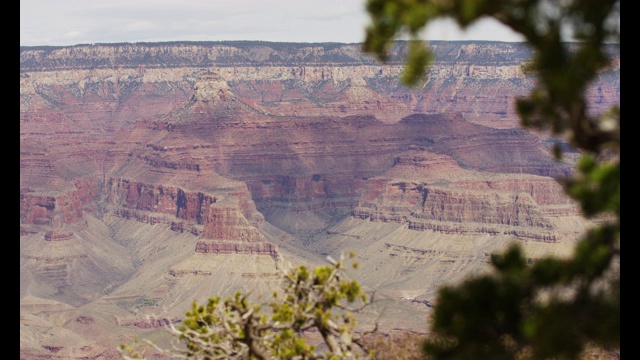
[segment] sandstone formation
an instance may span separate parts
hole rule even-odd
[[[277,284],[278,274],[290,263],[322,264],[326,255],[337,257],[346,249],[356,249],[364,271],[356,276],[368,290],[376,290],[382,300],[362,322],[382,317],[386,329],[421,326],[438,286],[487,269],[489,255],[516,240],[524,245],[533,260],[548,253],[567,254],[578,235],[589,225],[571,199],[567,198],[558,179],[571,174],[579,151],[570,149],[563,161],[554,161],[548,149],[559,140],[520,129],[513,101],[535,87],[535,76],[522,70],[531,53],[522,44],[489,42],[431,42],[436,58],[426,81],[417,89],[408,89],[398,82],[406,43],[398,43],[386,65],[360,52],[360,44],[310,44],[249,42],[183,43],[82,45],[66,47],[20,47],[20,243],[21,353],[26,357],[59,358],[111,358],[114,347],[142,331],[145,336],[162,339],[162,325],[179,321],[194,300],[204,302],[210,296],[254,289],[257,294],[269,294]],[[600,112],[619,101],[619,53],[612,47],[613,61],[589,89],[590,111]]]
[[[387,118],[396,120],[415,112],[434,114],[460,112],[470,121],[500,128],[518,127],[513,99],[527,94],[535,84],[535,78],[522,70],[532,54],[524,44],[492,42],[450,42],[434,41],[429,44],[436,56],[426,82],[416,92],[399,85],[398,75],[402,70],[402,55],[406,50],[406,44],[401,43],[393,49],[387,64],[380,64],[371,56],[362,54],[360,44],[284,44],[257,42],[115,44],[81,45],[61,48],[55,47],[23,48],[21,52],[21,69],[26,82],[33,82],[36,93],[48,93],[46,101],[61,101],[69,90],[81,98],[101,96],[99,89],[113,89],[115,96],[109,97],[106,103],[119,120],[127,115],[152,116],[147,105],[140,107],[117,105],[129,98],[136,98],[145,93],[160,93],[148,105],[156,105],[158,110],[165,113],[190,96],[190,90],[200,73],[212,71],[225,79],[242,100],[275,115],[326,115],[341,116],[375,112]],[[619,55],[612,45],[613,60],[609,71],[603,73],[588,92],[594,111],[599,112],[616,103],[619,96]],[[44,71],[48,73],[55,71],[63,94],[53,90],[36,72]]]
[[[552,178],[526,174],[513,175],[480,173],[476,171],[462,169],[451,157],[418,150],[412,150],[397,156],[394,167],[383,176],[370,179],[362,192],[359,204],[352,212],[355,217],[376,221],[406,223],[409,229],[420,230],[435,230],[440,232],[461,234],[474,233],[510,234],[517,237],[547,242],[557,242],[561,236],[556,232],[551,218],[580,216],[579,208],[565,195],[561,186]]]

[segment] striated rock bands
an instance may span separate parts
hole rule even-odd
[[[264,241],[259,243],[249,243],[234,241],[206,241],[202,240],[197,242],[195,251],[201,253],[228,254],[249,254],[268,255],[277,261],[279,258],[277,246],[273,244]]]
[[[432,113],[459,112],[471,121],[499,128],[512,128],[518,126],[513,100],[528,93],[535,85],[535,78],[522,69],[531,56],[531,51],[524,44],[491,42],[478,43],[433,41],[428,44],[436,56],[425,85],[421,90],[408,89],[398,82],[403,56],[406,52],[406,44],[401,42],[391,50],[388,63],[380,64],[371,56],[362,54],[358,44],[310,44],[253,42],[114,44],[82,45],[71,47],[21,47],[21,82],[32,84],[33,94],[22,99],[35,105],[40,99],[55,106],[65,105],[70,101],[84,103],[97,113],[105,106],[90,99],[101,99],[118,120],[126,122],[125,112],[132,118],[152,117],[160,111],[164,114],[190,97],[197,78],[203,74],[214,73],[226,80],[230,90],[236,93],[241,101],[261,112],[276,115],[311,116],[330,115],[341,116],[375,112],[395,120],[415,112]],[[591,110],[598,113],[615,103],[619,97],[619,57],[613,45],[610,50],[613,56],[610,68],[602,74],[588,91]],[[66,84],[56,87],[40,75],[42,71],[65,74],[55,80]],[[148,94],[155,96],[147,101],[139,101]],[[106,95],[115,91],[115,100]],[[125,105],[138,102],[136,107]],[[229,109],[236,106],[228,103]]]
[[[187,192],[183,189],[176,187],[168,186],[164,186],[160,184],[149,184],[133,181],[126,179],[110,179],[108,185],[112,189],[110,193],[109,201],[113,203],[118,203],[121,207],[129,209],[147,211],[157,213],[173,215],[177,218],[182,219],[199,224],[204,224],[208,218],[209,206],[217,201],[217,197],[199,192]]]
[[[116,215],[151,224],[161,223],[168,224],[173,231],[189,231],[206,239],[219,240],[215,244],[202,247],[208,242],[199,242],[196,246],[196,252],[227,254],[236,253],[264,254],[277,258],[277,248],[273,244],[267,243],[264,237],[255,226],[251,224],[243,214],[243,207],[240,199],[231,193],[215,195],[186,191],[182,188],[142,183],[123,179],[111,179],[109,182],[111,189],[109,201],[117,205]]]
[[[50,192],[48,194],[37,191],[33,191],[28,188],[22,188],[20,192],[20,219],[22,224],[47,225],[51,225],[74,224],[82,221],[83,215],[83,208],[93,203],[98,190],[93,179],[79,179],[72,184],[73,188],[66,191]]]
[[[388,183],[384,182],[384,189],[378,190],[379,194],[376,198],[377,203],[362,203],[352,213],[356,217],[373,221],[407,223],[410,228],[416,230],[430,229],[447,233],[487,233],[491,234],[502,233],[518,234],[523,237],[547,240],[551,235],[537,235],[536,231],[527,231],[523,229],[534,228],[539,232],[546,233],[555,228],[539,209],[538,205],[528,194],[520,193],[477,191],[436,187],[423,184],[402,182]],[[523,228],[504,231],[505,227]]]
[[[580,215],[577,204],[566,196],[560,184],[552,178],[530,175],[487,174],[461,168],[451,157],[413,148],[394,159],[394,167],[384,175],[368,181],[361,193],[359,205],[351,212],[355,217],[372,221],[406,223],[411,230],[430,230],[447,233],[462,234],[471,233],[506,234],[548,242],[560,241],[551,217]]]
[[[523,44],[488,42],[430,42],[436,57],[423,87],[408,89],[398,81],[407,44],[401,42],[391,50],[390,62],[383,64],[360,52],[361,44],[319,44],[243,42],[78,45],[66,47],[20,47],[20,239],[21,353],[24,357],[97,358],[123,341],[127,325],[152,330],[175,321],[192,300],[263,283],[269,292],[281,259],[321,263],[327,254],[336,255],[344,248],[355,248],[365,267],[362,283],[416,304],[428,304],[429,294],[443,282],[483,268],[490,252],[518,238],[538,255],[564,248],[588,225],[556,179],[572,174],[579,150],[569,149],[563,161],[556,161],[548,150],[558,141],[520,128],[513,101],[535,87],[536,77],[522,69],[532,54]],[[612,46],[612,62],[587,91],[590,111],[598,113],[619,102],[619,52]],[[131,299],[153,299],[154,306],[138,307]],[[26,300],[30,296],[57,303],[56,307]],[[81,317],[80,310],[90,312],[92,319]]]
[[[211,205],[207,220],[204,228],[203,237],[208,239],[225,240],[239,240],[245,242],[257,242],[264,241],[264,237],[255,227],[250,225],[246,218],[241,214],[237,204],[217,204]]]
[[[72,238],[74,233],[68,230],[63,228],[64,229],[57,229],[45,231],[44,238],[47,241],[63,241],[68,240]]]

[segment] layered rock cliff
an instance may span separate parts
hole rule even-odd
[[[376,112],[382,118],[396,121],[414,112],[437,114],[451,112],[460,112],[470,121],[499,128],[511,128],[519,126],[513,100],[528,93],[535,84],[535,78],[523,71],[523,65],[530,59],[531,51],[524,44],[491,42],[434,42],[428,43],[436,56],[426,81],[420,89],[411,90],[399,85],[398,76],[402,68],[402,56],[406,51],[406,44],[400,43],[392,51],[387,64],[380,64],[371,56],[362,54],[360,44],[316,44],[248,42],[78,45],[73,47],[21,47],[21,70],[25,79],[28,75],[33,83],[33,91],[46,96],[45,102],[62,102],[67,98],[64,92],[70,92],[83,102],[106,91],[115,94],[104,103],[114,113],[149,116],[147,106],[125,107],[119,105],[128,98],[134,99],[144,93],[159,94],[152,102],[161,110],[168,111],[167,106],[188,98],[192,87],[200,74],[211,71],[226,79],[231,89],[247,102],[275,115],[329,115],[340,116]],[[610,50],[613,56],[610,68],[598,78],[588,92],[593,110],[599,113],[619,100],[619,54],[613,44]],[[58,80],[64,82],[64,86],[51,87],[40,75],[56,72]]]
[[[382,176],[369,180],[361,193],[360,202],[353,212],[354,217],[376,221],[406,223],[409,229],[420,230],[431,230],[448,233],[463,234],[475,233],[508,234],[518,237],[547,242],[558,242],[561,237],[551,219],[555,217],[571,217],[580,215],[577,205],[565,195],[561,185],[552,178],[526,174],[512,175],[483,173],[462,169],[451,157],[418,150],[411,150],[397,157],[393,168]]]

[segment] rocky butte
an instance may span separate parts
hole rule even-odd
[[[558,140],[520,128],[513,101],[533,88],[536,75],[524,71],[531,54],[524,44],[492,42],[430,42],[436,58],[425,82],[411,90],[398,83],[405,45],[400,42],[385,65],[360,52],[360,44],[239,42],[100,44],[63,47],[20,47],[20,351],[23,358],[117,358],[115,347],[136,337],[167,341],[163,325],[180,320],[193,301],[204,302],[210,296],[251,289],[257,294],[270,294],[280,270],[291,264],[321,265],[328,254],[337,259],[343,251],[356,251],[361,270],[352,273],[378,300],[360,320],[367,327],[379,318],[381,331],[426,330],[426,318],[439,286],[487,269],[489,255],[516,240],[524,246],[532,261],[545,254],[568,255],[579,234],[589,226],[574,202],[565,196],[558,179],[572,173],[578,150],[570,150],[562,161],[554,161],[549,150]],[[599,112],[620,101],[620,56],[612,47],[613,61],[588,90],[591,111]]]

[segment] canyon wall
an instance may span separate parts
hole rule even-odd
[[[428,294],[438,283],[472,270],[467,266],[486,266],[488,253],[514,239],[531,245],[539,254],[568,246],[586,226],[575,203],[566,196],[558,180],[573,173],[578,150],[570,149],[560,162],[551,157],[550,147],[559,140],[521,129],[513,102],[535,87],[535,76],[522,68],[533,54],[522,44],[491,42],[430,42],[435,58],[425,81],[417,88],[406,88],[398,80],[407,43],[398,42],[386,64],[360,52],[361,44],[317,44],[245,42],[178,43],[100,44],[59,47],[20,47],[20,194],[21,298],[70,305],[83,319],[89,311],[95,320],[90,325],[67,319],[67,314],[37,305],[20,307],[34,328],[40,319],[110,347],[99,334],[78,330],[80,326],[97,327],[114,342],[131,327],[152,331],[160,325],[176,321],[193,299],[260,284],[271,290],[279,268],[287,260],[322,263],[324,256],[344,246],[358,246],[366,258],[365,284],[380,287],[389,296],[414,290],[398,285],[405,274],[416,273],[411,286],[433,278],[419,293]],[[588,89],[590,111],[600,112],[619,102],[619,52],[612,46],[612,62]],[[45,350],[30,347],[26,352],[53,354],[66,345],[48,341]],[[434,268],[446,275],[426,276]]]
[[[397,81],[407,44],[401,42],[391,51],[388,62],[381,64],[372,56],[361,53],[361,44],[317,44],[246,42],[131,44],[101,44],[66,47],[21,47],[21,71],[25,82],[33,84],[33,92],[41,95],[45,101],[55,104],[78,99],[94,113],[105,107],[120,120],[133,116],[150,117],[154,115],[149,109],[153,106],[160,112],[166,112],[188,98],[197,78],[204,73],[213,72],[225,79],[231,88],[241,99],[265,112],[276,115],[330,115],[341,116],[374,111],[392,122],[415,112],[436,114],[458,112],[470,121],[499,128],[512,128],[518,126],[513,99],[527,94],[535,84],[535,78],[522,70],[532,53],[524,44],[492,42],[449,42],[433,41],[428,44],[436,56],[426,80],[419,89],[408,89]],[[589,102],[595,112],[600,112],[619,100],[619,54],[613,44],[610,50],[613,55],[610,67],[600,75],[588,92]],[[145,100],[143,105],[127,106],[146,94],[154,94],[153,99]],[[92,98],[104,100],[99,104],[87,104]],[[57,86],[53,87],[50,79],[53,72]],[[105,98],[103,94],[114,94]]]
[[[152,224],[160,223],[210,239],[209,219],[218,198],[234,199],[235,211],[255,227],[274,214],[331,211],[363,218],[406,222],[411,229],[443,228],[445,222],[481,224],[476,229],[499,226],[549,228],[547,216],[578,213],[554,202],[563,195],[553,179],[571,174],[576,150],[570,150],[566,161],[556,162],[548,153],[554,140],[519,128],[513,107],[515,98],[528,93],[535,83],[535,76],[522,70],[532,53],[522,44],[491,42],[430,42],[435,58],[425,82],[419,88],[405,88],[398,80],[407,43],[400,42],[392,51],[389,61],[383,64],[360,51],[360,44],[287,44],[252,42],[186,43],[77,45],[69,47],[22,47],[20,84],[21,190],[21,234],[28,234],[82,223],[85,211],[100,217],[107,213]],[[398,154],[419,148],[419,156],[437,168],[434,158],[448,157],[437,172],[449,172],[452,166],[484,174],[472,179],[455,181],[455,188],[393,178],[393,173],[405,166],[425,166]],[[619,56],[612,47],[612,63],[595,81],[589,93],[593,112],[619,102]],[[519,175],[491,181],[485,179],[498,173]],[[412,215],[390,215],[400,210]],[[422,199],[421,209],[412,202]],[[546,242],[554,236],[542,235]]]

